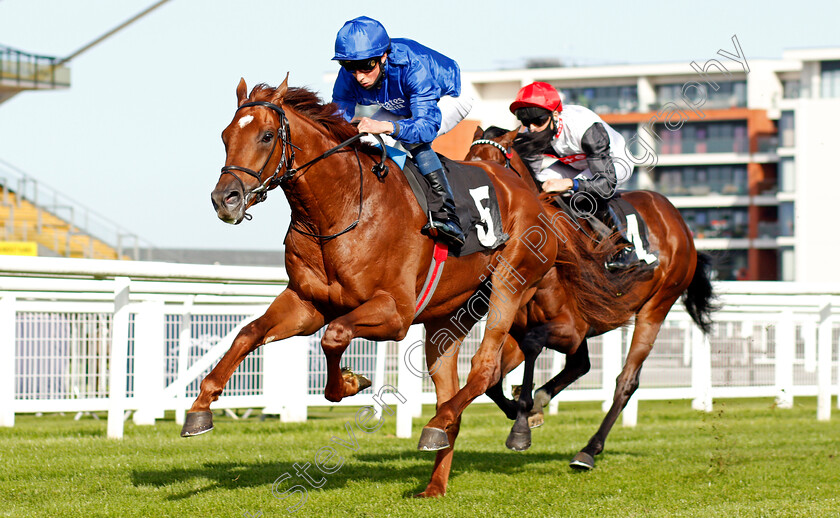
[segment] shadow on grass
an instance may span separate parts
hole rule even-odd
[[[418,452],[407,450],[402,452],[361,454],[348,458],[339,470],[332,474],[323,474],[312,463],[312,459],[302,458],[295,463],[285,462],[275,463],[262,461],[249,463],[209,462],[189,468],[176,468],[157,470],[134,470],[131,475],[133,486],[150,486],[162,488],[193,479],[201,479],[213,481],[199,490],[191,490],[169,495],[167,500],[180,500],[192,497],[199,492],[219,489],[224,490],[263,487],[270,492],[274,481],[286,473],[292,475],[278,486],[278,491],[284,491],[296,484],[302,484],[312,489],[296,472],[309,462],[306,472],[325,491],[343,488],[351,481],[363,481],[367,483],[388,485],[405,481],[421,481],[413,490],[404,491],[403,496],[408,498],[424,490],[430,476],[435,456],[432,452]],[[535,469],[555,471],[559,473],[576,473],[567,466],[575,452],[561,454],[541,453],[520,454],[506,451],[493,452],[464,450],[456,450],[450,481],[456,479],[462,474],[470,472],[500,473],[510,475],[533,473]],[[616,455],[637,455],[629,452],[611,452]]]

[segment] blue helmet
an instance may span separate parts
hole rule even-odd
[[[345,23],[338,33],[335,42],[335,56],[331,59],[353,61],[366,59],[381,56],[390,49],[390,39],[384,27],[380,22],[365,16],[361,16]]]

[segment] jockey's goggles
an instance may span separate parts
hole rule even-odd
[[[350,72],[357,72],[368,73],[374,70],[380,61],[380,57],[371,58],[362,60],[339,60],[339,64],[344,68]]]
[[[538,127],[544,125],[551,118],[551,112],[543,108],[535,107],[525,107],[516,110],[515,114],[518,120],[526,127],[533,125]]]

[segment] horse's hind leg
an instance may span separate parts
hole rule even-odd
[[[623,368],[616,380],[616,385],[613,402],[597,432],[593,435],[586,446],[575,456],[570,465],[573,469],[588,470],[594,468],[594,456],[602,452],[605,444],[606,438],[621,412],[638,387],[641,368],[643,363],[649,355],[668,310],[676,299],[672,299],[668,305],[659,306],[657,312],[663,307],[666,308],[663,315],[652,317],[644,311],[637,314],[636,323],[629,351]]]
[[[525,357],[523,381],[517,403],[517,414],[515,422],[506,441],[506,448],[517,451],[525,451],[531,446],[531,434],[528,417],[533,405],[532,393],[535,364],[536,360],[543,348],[548,334],[548,326],[544,325],[529,331],[520,343],[520,347]]]
[[[535,392],[533,408],[529,418],[529,424],[531,428],[539,426],[544,420],[543,413],[550,400],[589,371],[591,367],[587,342],[585,338],[573,354],[567,355],[565,364],[561,372],[547,382]]]
[[[498,382],[489,388],[485,393],[505,414],[511,420],[515,420],[517,415],[517,406],[516,401],[508,399],[504,394],[503,389],[503,380],[506,375],[520,364],[524,360],[524,356],[518,344],[509,334],[502,352],[502,375]]]
[[[301,300],[293,290],[285,289],[272,303],[265,314],[248,324],[239,332],[228,351],[201,383],[200,392],[187,414],[181,433],[182,438],[209,432],[213,428],[210,404],[218,399],[226,384],[237,368],[247,355],[261,345],[293,336],[313,333],[323,325],[325,319],[311,305]]]

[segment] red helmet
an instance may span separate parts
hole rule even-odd
[[[546,109],[550,111],[562,111],[562,104],[560,96],[556,89],[550,84],[543,82],[535,82],[521,88],[518,92],[515,100],[510,106],[510,110],[513,114],[518,109],[525,107],[538,107]]]

